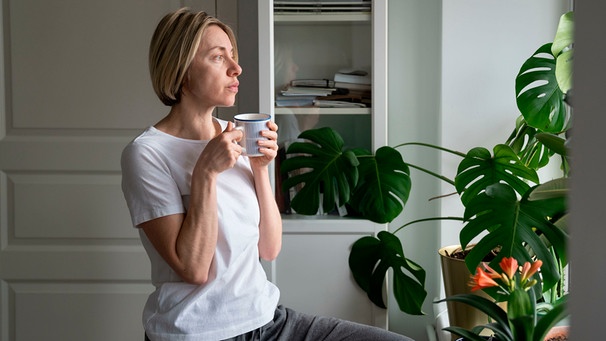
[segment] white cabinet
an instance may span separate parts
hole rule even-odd
[[[354,11],[317,8],[313,11],[274,11],[274,5],[295,3],[291,1],[261,0],[258,4],[259,111],[270,113],[279,125],[280,143],[289,143],[303,130],[329,126],[341,133],[348,147],[363,147],[373,151],[387,143],[387,0],[359,1],[361,6],[370,5],[368,10]],[[298,310],[315,314],[334,316],[387,328],[387,311],[374,306],[354,281],[349,271],[348,260],[351,245],[362,236],[374,235],[388,226],[384,224],[375,224],[369,221],[332,215],[302,216],[294,214],[284,214],[284,242],[282,252],[276,261],[265,266],[269,276],[280,288],[282,295],[281,303]],[[279,91],[293,79],[323,79],[334,80],[335,73],[346,68],[367,71],[371,81],[371,101],[358,97],[352,101],[368,103],[366,107],[320,107],[309,104],[290,106],[275,105]],[[316,4],[322,1],[309,1]]]

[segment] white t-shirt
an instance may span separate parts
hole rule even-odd
[[[148,336],[153,340],[218,340],[233,337],[261,327],[272,320],[279,298],[279,289],[269,282],[259,261],[258,246],[260,213],[248,157],[240,157],[234,167],[220,174],[217,181],[217,192],[219,231],[217,245],[210,272],[210,279],[206,284],[198,286],[183,282],[151,245],[144,232],[140,230],[140,236],[151,262],[152,282],[157,289],[148,297],[143,314],[144,327]],[[192,170],[208,141],[189,140],[176,137],[150,127],[125,147],[122,156],[122,187],[134,226],[155,218],[173,214],[185,213],[189,203]],[[222,128],[226,128],[226,122],[219,120]]]

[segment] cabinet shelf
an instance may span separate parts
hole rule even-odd
[[[304,115],[365,115],[370,115],[373,109],[369,108],[331,108],[309,107],[275,107],[275,115],[287,115],[291,114]]]
[[[294,214],[282,214],[283,222],[283,230],[285,234],[350,234],[357,233],[362,234],[366,233],[371,234],[377,233],[386,227],[382,224],[378,224],[365,219],[335,216],[329,215],[305,216]]]

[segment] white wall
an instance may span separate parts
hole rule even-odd
[[[441,0],[391,0],[389,4],[388,58],[389,62],[388,76],[389,102],[388,109],[389,145],[394,146],[403,142],[420,141],[439,144],[440,96],[440,70]],[[427,316],[413,316],[402,313],[393,299],[389,302],[390,329],[418,340],[426,340],[425,326],[433,322],[433,306],[432,302],[440,288],[439,266],[437,254],[439,223],[424,223],[411,226],[397,233],[403,244],[405,255],[422,265],[427,271],[426,283],[428,294],[423,310]],[[402,215],[390,224],[390,230],[395,230],[404,223],[419,218],[434,216],[440,212],[438,202],[427,203],[427,199],[440,193],[438,183],[433,178],[411,169],[413,184],[410,198]],[[437,169],[440,160],[437,153],[415,147],[398,148],[406,162],[422,165],[431,169]]]

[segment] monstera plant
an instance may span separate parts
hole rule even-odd
[[[496,145],[491,151],[480,146],[464,153],[437,146],[417,142],[381,147],[374,153],[361,149],[344,149],[343,139],[330,127],[305,131],[299,136],[306,141],[293,143],[286,152],[291,156],[282,163],[281,170],[286,176],[296,169],[299,173],[283,181],[283,188],[300,187],[291,204],[296,213],[316,215],[322,202],[324,212],[346,205],[350,214],[381,223],[389,223],[400,214],[409,197],[411,182],[409,166],[452,184],[465,208],[463,217],[431,217],[410,222],[390,232],[382,231],[375,237],[364,237],[355,242],[350,253],[349,265],[355,280],[377,306],[385,307],[383,296],[384,280],[389,269],[393,270],[392,291],[401,311],[410,314],[423,314],[421,307],[427,295],[425,288],[425,269],[406,257],[397,233],[411,224],[429,220],[448,219],[462,220],[464,225],[459,234],[462,249],[473,241],[474,245],[464,261],[471,272],[490,254],[495,255],[489,264],[494,268],[503,257],[513,257],[523,263],[539,259],[543,264],[541,272],[534,275],[539,284],[533,287],[537,296],[556,301],[562,294],[563,267],[567,264],[566,247],[569,238],[566,230],[568,165],[567,140],[572,118],[567,96],[571,88],[573,12],[562,15],[554,43],[545,44],[533,53],[522,66],[516,78],[516,101],[521,114],[516,120],[515,129],[503,144]],[[462,157],[455,178],[451,179],[405,161],[398,150],[412,145],[436,149]],[[541,183],[536,171],[556,158],[561,160],[562,177]]]

